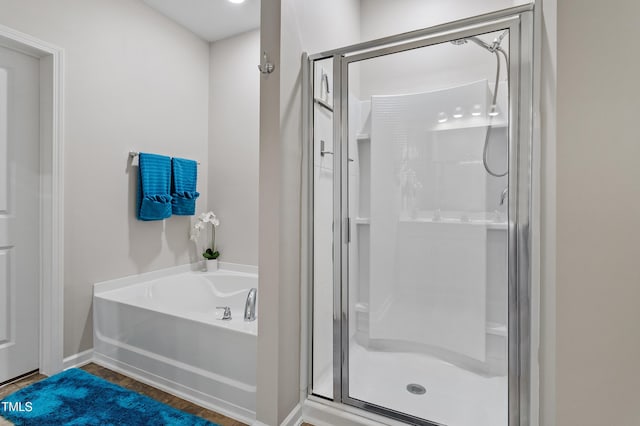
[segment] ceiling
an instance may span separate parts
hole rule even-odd
[[[241,4],[234,4],[226,0],[142,0],[148,5],[159,12],[185,27],[207,41],[214,41],[230,37],[259,27],[260,21],[260,0],[247,0]]]

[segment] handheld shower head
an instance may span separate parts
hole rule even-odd
[[[468,40],[464,38],[462,39],[451,40],[451,43],[455,45],[462,45],[467,43],[468,41]]]
[[[503,33],[496,38],[494,40],[491,45],[492,52],[493,51],[498,50],[500,47],[502,41],[507,34],[508,34],[509,30],[505,30]]]

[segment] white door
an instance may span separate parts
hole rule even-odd
[[[39,60],[30,56],[0,46],[0,384],[22,374],[38,369],[39,351],[39,283],[40,255],[39,232],[40,227],[39,198]]]

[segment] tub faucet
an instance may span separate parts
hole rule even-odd
[[[256,317],[255,312],[257,297],[257,288],[253,288],[249,290],[246,301],[244,313],[244,321],[255,321]]]

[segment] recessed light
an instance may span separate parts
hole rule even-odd
[[[240,4],[244,2],[246,0],[227,0],[230,2],[236,4]]]

